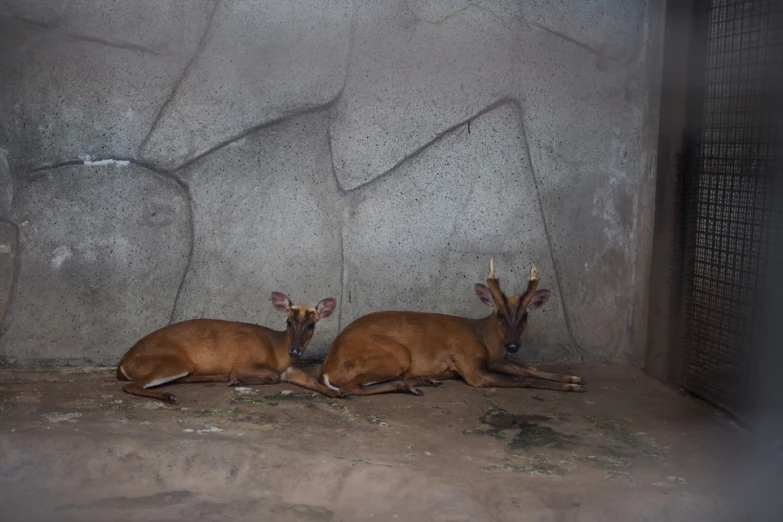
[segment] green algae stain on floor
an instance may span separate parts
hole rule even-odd
[[[547,426],[542,426],[536,423],[528,422],[521,422],[516,424],[519,429],[518,433],[508,444],[509,449],[519,449],[528,450],[538,447],[550,447],[560,449],[567,449],[572,447],[580,442],[580,437],[576,435],[572,435],[559,432]]]
[[[596,428],[613,440],[614,444],[601,446],[607,455],[618,457],[633,457],[637,456],[654,457],[663,457],[666,453],[666,448],[660,446],[653,440],[641,433],[634,433],[628,428],[621,425],[619,421],[612,420],[591,415],[585,415],[585,418]]]
[[[505,443],[508,450],[528,450],[538,447],[548,447],[560,449],[568,449],[580,443],[580,436],[560,432],[550,427],[538,423],[552,421],[551,417],[535,414],[512,414],[501,408],[492,407],[479,418],[480,422],[491,427],[491,429],[476,429],[463,431],[463,435],[488,435],[505,441],[504,432],[517,430],[515,435]]]
[[[528,475],[559,476],[565,476],[575,467],[566,461],[554,462],[548,455],[538,454],[527,458],[523,458],[523,462],[517,463],[508,460],[500,464],[491,465],[482,468],[485,473],[500,473],[504,472],[517,473]]]
[[[233,407],[228,409],[214,409],[192,410],[192,415],[196,417],[227,417],[235,415],[239,412],[238,408]]]

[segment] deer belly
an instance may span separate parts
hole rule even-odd
[[[415,360],[410,369],[405,375],[409,378],[416,378],[423,377],[436,379],[440,380],[452,378],[456,376],[455,372],[446,364],[439,365],[429,364],[417,364]]]
[[[453,379],[457,377],[457,373],[448,370],[441,373],[434,375],[428,377],[430,377],[437,380],[444,380]]]
[[[229,374],[234,368],[245,366],[252,366],[246,362],[233,357],[227,356],[227,354],[213,353],[202,353],[195,357],[190,357],[194,368],[193,375],[200,375]]]

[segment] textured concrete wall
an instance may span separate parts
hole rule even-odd
[[[3,317],[0,365],[114,363],[136,339],[167,322],[205,316],[283,326],[268,300],[271,290],[285,291],[299,304],[337,296],[340,312],[319,327],[310,355],[322,355],[338,329],[363,313],[379,309],[414,309],[479,316],[486,314],[471,287],[485,278],[489,255],[496,255],[500,280],[508,292],[521,290],[530,260],[537,262],[542,283],[555,297],[529,322],[523,358],[537,360],[629,360],[649,253],[650,183],[656,103],[647,69],[658,44],[653,24],[663,0],[170,0],[119,2],[92,0],[0,0],[0,313]]]

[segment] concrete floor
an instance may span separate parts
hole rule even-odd
[[[731,503],[740,430],[718,412],[627,367],[581,366],[556,369],[585,376],[589,392],[580,394],[520,389],[472,389],[458,381],[447,381],[445,388],[424,388],[424,397],[396,394],[332,401],[289,385],[231,388],[218,384],[189,384],[168,387],[180,400],[178,407],[124,394],[110,369],[45,372],[0,372],[0,520],[19,521],[243,521],[248,520],[303,521],[601,521],[718,521]]]

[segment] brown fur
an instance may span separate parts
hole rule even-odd
[[[292,306],[286,296],[278,294],[284,305],[276,308],[287,313],[287,328],[281,332],[253,324],[210,319],[194,319],[170,325],[153,332],[136,343],[122,358],[115,373],[118,380],[132,382],[123,386],[124,392],[174,403],[178,402],[174,395],[150,389],[167,383],[206,382],[228,382],[229,386],[248,383],[273,384],[283,381],[290,382],[332,397],[340,396],[294,366],[297,359],[304,352],[312,337],[315,323],[321,318],[316,308]],[[325,300],[318,304],[330,301],[330,309],[323,312],[323,318],[331,315],[334,300]],[[290,355],[292,350],[296,352],[295,356]]]
[[[460,377],[473,387],[527,387],[569,391],[584,391],[580,377],[542,372],[535,368],[508,361],[504,357],[507,345],[518,346],[520,337],[527,323],[528,307],[539,295],[544,303],[550,292],[543,290],[536,293],[537,281],[533,267],[527,289],[521,296],[504,296],[491,268],[488,287],[477,285],[476,292],[485,295],[491,293],[494,299],[482,298],[486,305],[492,302],[493,312],[488,317],[478,320],[432,313],[393,311],[376,312],[361,317],[349,325],[333,342],[322,367],[320,381],[349,394],[363,395],[396,391],[407,391],[418,395],[422,393],[415,386],[440,385],[440,380]]]

